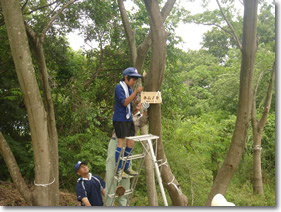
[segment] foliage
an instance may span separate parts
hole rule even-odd
[[[31,179],[34,178],[33,167],[34,169],[34,164],[32,160],[33,158],[33,153],[31,149],[30,150],[31,142],[32,141],[22,139],[20,142],[17,138],[17,140],[15,140],[10,136],[5,136],[5,139],[14,154],[14,156],[17,162],[17,163],[21,165],[19,167],[22,175],[27,182],[31,182]],[[0,156],[0,168],[1,170],[0,175],[0,179],[3,181],[12,181],[12,180],[7,167],[1,155]]]
[[[77,133],[72,136],[65,136],[59,138],[59,164],[60,182],[62,187],[68,188],[72,190],[75,186],[77,175],[74,170],[74,167],[77,161],[81,161],[85,160],[89,162],[88,164],[89,168],[93,173],[98,175],[104,178],[105,162],[107,154],[107,146],[109,139],[106,134],[98,129],[83,133]]]
[[[176,57],[171,56],[172,61],[167,65],[162,91],[163,106],[164,116],[172,118],[175,117],[181,118],[192,115],[199,115],[209,110],[210,105],[208,101],[212,98],[212,94],[210,90],[214,81],[216,80],[218,73],[223,71],[221,67],[217,65],[218,60],[207,52],[203,50],[197,51],[199,52],[190,51],[186,53],[181,51],[177,55],[177,60],[172,59]],[[165,102],[169,102],[168,106]]]
[[[182,191],[187,195],[189,200],[192,200],[194,205],[203,205],[208,195],[208,190],[211,188],[212,182],[228,148],[231,138],[235,117],[227,115],[223,112],[216,113],[211,113],[196,117],[196,116],[188,118],[183,121],[174,121],[166,119],[163,120],[163,136],[165,149],[169,164],[181,185]]]

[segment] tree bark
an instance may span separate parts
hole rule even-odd
[[[16,70],[21,89],[24,95],[24,100],[27,111],[29,122],[34,153],[35,169],[35,180],[36,184],[47,184],[54,179],[50,179],[51,164],[49,164],[50,156],[48,149],[48,128],[46,120],[47,116],[41,97],[38,85],[36,79],[30,51],[28,45],[24,22],[20,8],[19,2],[16,0],[0,0],[7,29],[7,31]],[[35,186],[34,190],[32,193],[32,205],[48,206],[48,191],[47,187],[39,186]]]
[[[59,9],[44,28],[41,33],[36,33],[26,24],[24,29],[22,27],[24,22],[20,8],[15,1],[8,2],[4,0],[0,4],[7,4],[6,12],[7,14],[5,18],[9,38],[17,73],[21,88],[24,94],[29,120],[34,151],[35,167],[35,183],[36,187],[32,193],[33,196],[32,201],[32,205],[40,205],[59,206],[59,179],[58,156],[58,140],[55,117],[54,108],[51,96],[51,91],[48,80],[48,75],[43,48],[43,44],[46,33],[54,21],[64,9],[78,0],[72,0],[68,2]],[[44,101],[42,101],[35,75],[27,40],[26,32],[22,30],[27,30],[35,51],[35,57],[38,65],[43,94]],[[20,61],[22,55],[26,56],[25,60]],[[22,38],[17,41],[16,33]],[[15,7],[14,14],[9,10]],[[19,25],[17,30],[12,27],[15,25]],[[27,63],[23,65],[23,61]],[[9,30],[8,28],[13,28]]]
[[[19,191],[21,195],[30,206],[32,203],[32,193],[25,182],[22,176],[17,163],[11,150],[4,137],[0,131],[0,153],[2,156],[7,166],[13,181],[16,186],[17,190]]]
[[[257,14],[258,0],[245,0],[244,3],[245,8],[244,9],[243,37],[242,46],[242,59],[240,77],[240,88],[239,93],[238,112],[234,131],[229,149],[221,168],[218,173],[216,177],[212,188],[207,200],[206,205],[210,206],[212,200],[216,193],[220,193],[225,195],[229,184],[240,162],[245,145],[246,141],[251,113],[252,100],[253,96],[252,90],[253,84],[253,78],[254,68],[256,56],[256,41],[257,19]]]
[[[47,121],[49,141],[49,152],[52,157],[50,157],[50,164],[52,164],[52,172],[50,172],[50,179],[56,179],[54,183],[48,186],[49,192],[49,198],[48,198],[50,206],[59,206],[59,176],[58,153],[58,137],[57,133],[55,116],[53,103],[51,95],[51,89],[49,85],[48,79],[47,66],[46,68],[45,58],[43,50],[43,44],[39,38],[35,48],[35,56],[39,69],[42,87],[43,87],[43,93],[45,109],[47,112]]]
[[[71,0],[64,5],[51,17],[49,22],[44,28],[41,33],[35,33],[29,25],[25,25],[27,33],[30,39],[32,46],[34,50],[34,54],[39,70],[39,74],[42,88],[43,92],[44,105],[47,116],[48,138],[49,143],[48,144],[48,151],[51,156],[48,163],[52,165],[52,170],[49,177],[52,182],[48,187],[48,206],[59,206],[59,174],[58,151],[58,137],[57,133],[55,116],[54,107],[51,94],[51,89],[49,84],[48,75],[43,46],[44,40],[47,32],[51,26],[54,21],[62,11],[77,0]]]
[[[130,24],[126,11],[123,1],[124,0],[117,0],[119,8],[121,15],[122,21],[125,31],[128,41],[130,49],[130,52],[131,56],[130,56],[132,64],[135,64],[137,56],[136,44],[135,39],[135,33],[136,31],[131,28]]]
[[[273,91],[273,87],[275,79],[275,62],[274,64],[271,71],[271,78],[268,87],[266,99],[263,112],[262,117],[259,122],[256,117],[256,96],[259,84],[259,80],[258,80],[255,91],[254,90],[253,97],[252,116],[253,140],[254,140],[253,147],[254,152],[253,157],[253,189],[254,193],[263,195],[264,196],[262,177],[261,157],[262,143],[261,141],[263,132],[266,122],[271,105],[272,95]]]
[[[149,71],[147,74],[147,84],[146,91],[160,91],[164,75],[166,55],[166,42],[167,36],[164,28],[159,6],[157,0],[144,0],[145,4],[148,14],[151,32],[152,46],[152,53],[150,67]],[[157,148],[157,158],[167,165],[162,166],[161,176],[169,193],[173,205],[182,206],[187,206],[187,197],[183,195],[178,186],[178,182],[173,175],[169,166],[168,163],[165,163],[167,160],[165,154],[161,136],[161,104],[151,104],[149,111],[149,129],[151,133],[160,137],[158,141]]]

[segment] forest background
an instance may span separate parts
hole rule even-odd
[[[170,33],[167,44],[167,57],[164,81],[161,90],[163,102],[162,107],[162,128],[163,142],[167,158],[184,194],[188,197],[190,206],[201,206],[205,204],[214,179],[228,149],[236,120],[241,54],[234,39],[226,33],[228,27],[221,17],[219,10],[209,11],[192,15],[185,9],[176,6],[164,25]],[[93,1],[88,2],[78,1],[62,13],[48,32],[44,44],[44,48],[56,118],[56,125],[59,137],[59,166],[60,188],[74,192],[77,176],[73,171],[74,164],[79,160],[87,159],[90,163],[90,168],[99,176],[104,177],[107,147],[112,131],[112,118],[114,102],[114,88],[121,78],[122,71],[130,65],[129,50],[118,9],[115,1]],[[12,150],[26,182],[32,184],[34,180],[33,152],[27,116],[22,94],[17,79],[9,46],[5,25],[1,23],[0,32],[1,48],[0,55],[0,129]],[[275,95],[273,95],[272,104],[262,138],[262,161],[264,196],[253,194],[253,136],[251,126],[248,133],[247,142],[240,165],[228,189],[226,198],[239,206],[275,206]],[[257,95],[257,114],[261,117],[272,66],[275,56],[275,5],[269,1],[260,1],[257,33],[259,38],[255,71],[255,83],[260,83]],[[181,38],[174,35],[176,26],[181,21],[188,23],[205,24],[215,26],[203,35],[202,49],[184,51],[176,46],[181,43]],[[133,26],[137,31],[137,42],[142,40],[149,30],[140,20],[148,20],[141,1],[136,1],[136,10],[129,11],[129,16]],[[36,28],[40,29],[44,24],[44,16],[46,1],[31,1],[26,13],[27,20]],[[76,51],[71,48],[65,35],[75,29],[79,30],[85,38],[85,42],[98,41],[98,47]],[[240,39],[242,35],[242,18],[231,5],[231,1],[222,6],[228,9],[227,15]],[[144,174],[137,185],[133,205],[148,205]],[[0,181],[11,181],[8,169],[0,155]],[[145,61],[144,70],[148,70],[149,62]],[[33,13],[28,12],[41,7]],[[263,72],[265,73],[261,79],[259,77]]]

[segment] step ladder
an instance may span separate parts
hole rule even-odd
[[[122,173],[124,170],[127,160],[139,160],[136,170],[137,174],[136,176],[130,176],[128,177],[133,178],[131,182],[130,188],[127,190],[124,189],[123,195],[127,195],[127,206],[129,206],[130,199],[133,195],[144,162],[144,156],[149,155],[153,162],[157,179],[164,203],[165,206],[169,206],[168,205],[162,181],[158,162],[156,158],[157,153],[157,142],[160,137],[150,134],[146,134],[148,135],[144,135],[136,136],[126,137],[119,157],[117,163],[115,167],[114,173],[116,173],[113,177],[108,187],[108,191],[111,191],[111,187],[114,185],[114,181],[117,181],[117,187],[122,187],[120,184],[122,180]],[[126,140],[134,140],[134,145],[132,150],[128,156],[124,156],[126,145]],[[131,155],[137,144],[142,144],[142,153],[134,155]],[[120,196],[116,193],[112,193],[105,196],[105,202],[107,198],[113,199],[112,206],[113,206],[115,199]],[[120,162],[124,162],[122,164],[121,170],[117,173],[117,169]],[[156,155],[154,151],[153,145],[156,145]]]

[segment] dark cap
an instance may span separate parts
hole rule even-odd
[[[123,71],[123,77],[127,76],[126,75],[134,77],[142,78],[142,75],[140,75],[135,67],[130,67],[126,69]]]
[[[82,164],[87,165],[88,164],[87,161],[81,161],[83,162],[79,161],[78,161],[75,166],[75,172],[78,172],[79,169]]]

